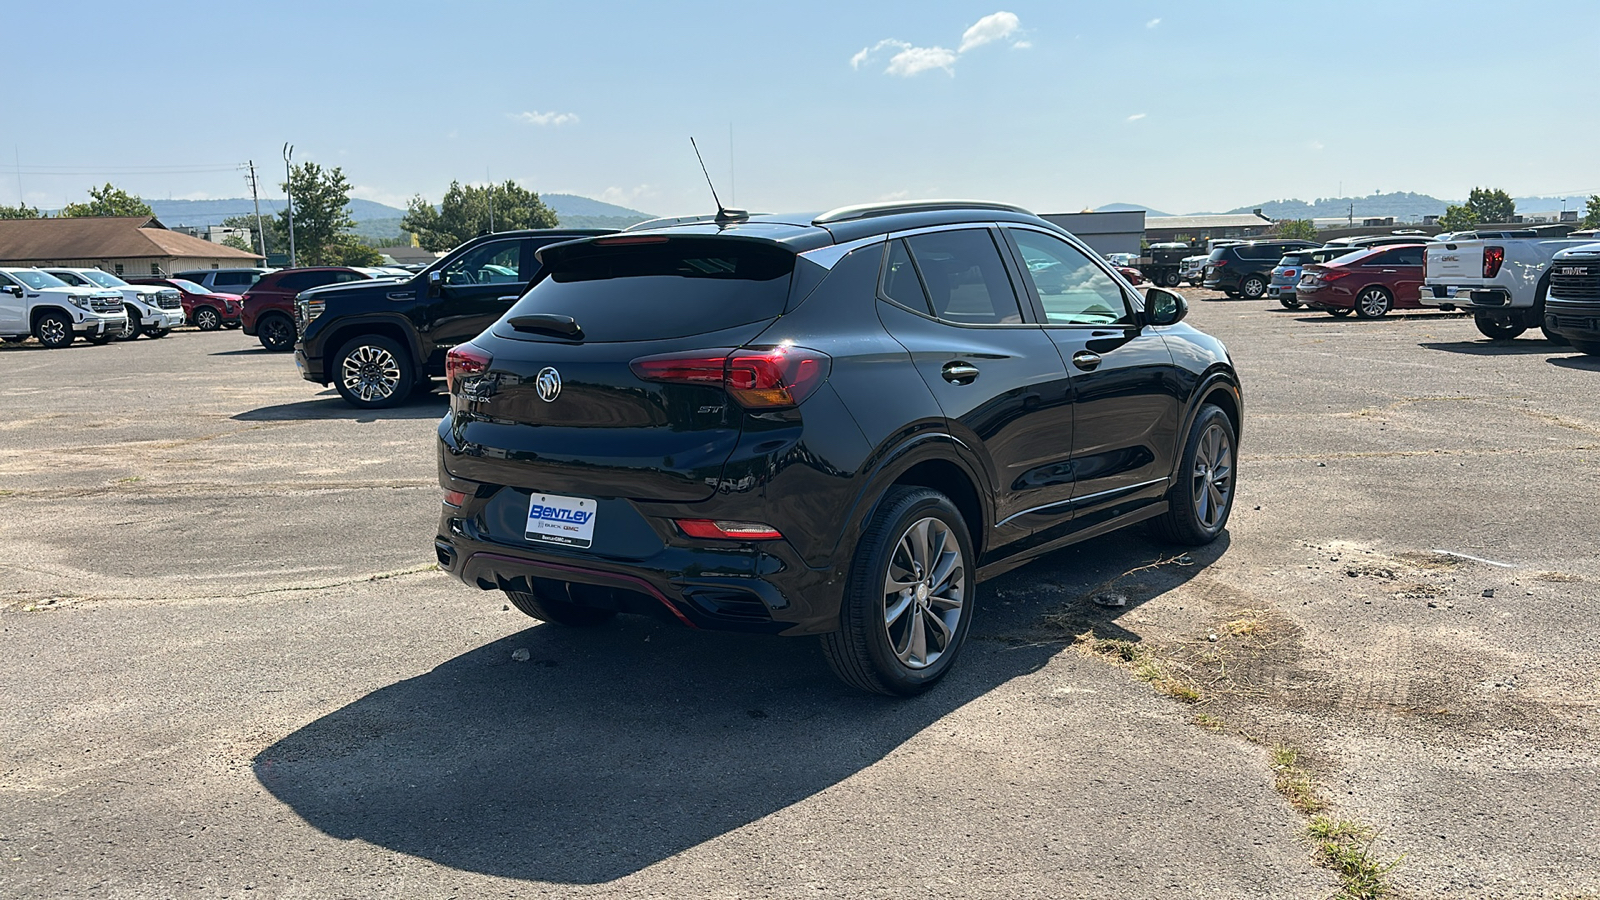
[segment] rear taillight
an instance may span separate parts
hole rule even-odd
[[[667,383],[719,385],[741,406],[748,409],[778,409],[796,406],[803,402],[826,380],[832,362],[828,356],[819,352],[791,345],[759,349],[697,351],[644,357],[632,361],[629,368],[642,380]]]
[[[1220,268],[1226,265],[1226,260],[1217,260],[1215,261],[1211,261],[1205,264],[1215,268]]]
[[[1350,276],[1353,272],[1346,269],[1327,269],[1317,274],[1321,281],[1328,282],[1335,281]]]
[[[694,538],[724,540],[777,540],[782,538],[781,532],[771,526],[761,523],[723,520],[679,519],[675,522],[685,535]]]
[[[454,347],[447,354],[445,367],[448,390],[454,394],[463,379],[484,374],[492,362],[492,355],[485,351],[469,343]]]
[[[455,508],[461,508],[464,504],[468,496],[466,492],[458,491],[447,491],[444,496],[443,503],[448,506]]]
[[[1490,246],[1483,249],[1483,278],[1495,278],[1504,263],[1505,251],[1503,247]]]
[[[1291,268],[1284,270],[1283,276],[1293,278],[1296,274],[1296,270]]]

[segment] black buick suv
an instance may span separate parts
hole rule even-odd
[[[507,314],[447,358],[450,409],[436,430],[444,504],[435,545],[440,566],[469,585],[504,592],[521,611],[550,623],[597,625],[619,612],[654,614],[697,628],[820,636],[826,656],[841,679],[866,690],[905,695],[927,688],[950,669],[971,626],[979,580],[1062,546],[1147,519],[1177,543],[1204,544],[1220,535],[1231,509],[1242,404],[1237,376],[1222,343],[1184,324],[1184,298],[1156,287],[1143,296],[1069,233],[1021,209],[982,202],[856,206],[813,216],[729,214],[544,247],[538,279]]]

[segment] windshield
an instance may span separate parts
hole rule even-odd
[[[112,274],[96,269],[82,270],[83,277],[102,287],[113,288],[127,286],[126,282]]]
[[[172,279],[170,283],[186,293],[201,294],[208,294],[212,292],[198,284],[184,279]]]
[[[32,270],[34,271],[11,271],[10,275],[23,283],[28,287],[36,289],[64,287],[68,287],[67,283],[60,279],[43,271]]]

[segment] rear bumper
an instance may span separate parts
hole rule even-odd
[[[1420,288],[1418,301],[1421,306],[1450,310],[1502,310],[1514,308],[1531,308],[1531,302],[1522,305],[1503,288],[1468,285],[1425,284]]]
[[[1544,326],[1549,330],[1570,340],[1589,341],[1600,341],[1600,301],[1570,301],[1548,296],[1545,307]]]
[[[464,583],[484,590],[547,591],[565,584],[588,586],[570,593],[573,602],[630,613],[643,614],[701,629],[791,635],[818,634],[836,630],[843,586],[830,569],[809,569],[786,541],[734,542],[693,541],[685,538],[641,559],[619,559],[555,545],[514,545],[486,539],[476,528],[470,511],[443,506],[435,547],[439,568]]]

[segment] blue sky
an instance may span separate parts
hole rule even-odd
[[[397,205],[417,192],[436,201],[451,180],[513,179],[538,191],[579,193],[663,215],[706,211],[710,204],[687,138],[697,136],[725,203],[763,210],[802,210],[895,197],[969,197],[1015,202],[1045,213],[1129,201],[1180,214],[1273,199],[1408,190],[1459,199],[1480,183],[1521,195],[1600,192],[1600,85],[1588,74],[1600,3],[1398,3],[922,2],[694,3],[182,3],[70,2],[10,4],[5,19],[14,48],[0,96],[0,203],[25,200],[47,208],[82,199],[87,186],[109,181],[151,198],[211,198],[247,195],[237,164],[253,157],[275,194],[286,140],[297,158],[343,167],[361,197]],[[88,26],[94,42],[71,48],[59,38]]]

